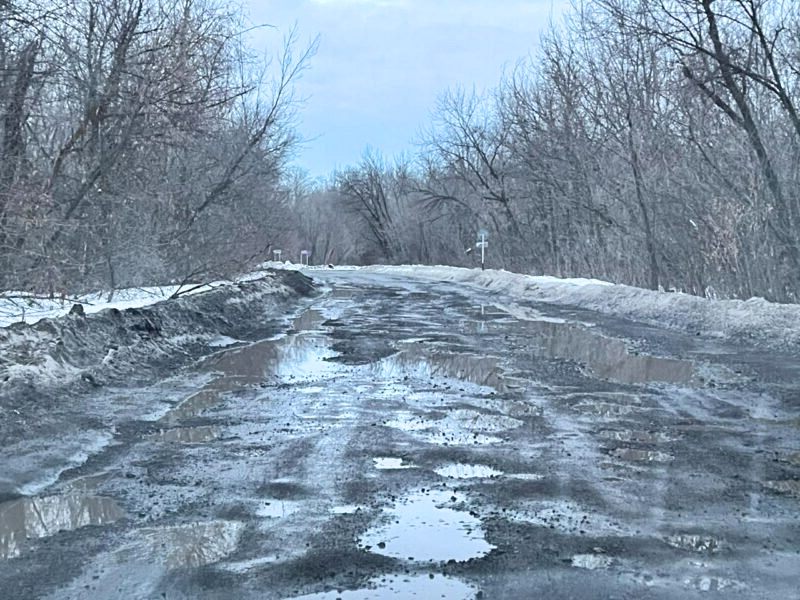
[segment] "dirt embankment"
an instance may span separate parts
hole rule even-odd
[[[110,309],[83,317],[80,310],[63,318],[42,320],[32,325],[20,324],[0,329],[0,416],[0,436],[20,427],[22,423],[30,424],[32,413],[44,411],[69,397],[99,386],[141,381],[177,369],[214,350],[213,341],[222,337],[240,340],[256,340],[273,335],[284,328],[281,317],[295,302],[318,293],[310,279],[295,271],[274,271],[255,281],[224,286],[202,293],[161,302],[145,308],[124,310]]]

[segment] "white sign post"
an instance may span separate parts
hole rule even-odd
[[[300,254],[301,254],[301,265],[308,266],[309,266],[309,261],[310,251],[306,250],[302,250]]]
[[[282,252],[282,250],[281,249],[274,249],[273,252],[274,256],[274,260],[279,263]]]
[[[478,238],[477,247],[479,247],[481,251],[481,269],[484,270],[485,268],[485,254],[488,243],[487,239],[488,233],[485,229],[480,229],[478,232]]]

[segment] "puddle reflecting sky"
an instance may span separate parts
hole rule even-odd
[[[36,498],[25,498],[0,504],[0,559],[12,558],[19,555],[25,540],[51,536],[60,531],[72,530],[87,526],[110,524],[126,515],[111,498],[95,496],[65,495]]]
[[[361,547],[369,547],[369,551],[391,557],[419,562],[457,560],[462,561],[488,554],[494,547],[486,541],[480,520],[468,513],[451,507],[464,500],[463,495],[454,491],[429,491],[412,493],[384,511],[385,523],[366,532],[358,542]]]
[[[413,346],[375,363],[373,369],[378,377],[396,379],[406,375],[420,379],[429,379],[436,377],[456,379],[504,392],[503,373],[496,358],[460,353],[445,353],[427,352]]]
[[[625,383],[645,383],[650,382],[689,383],[695,374],[695,368],[691,362],[647,355],[630,353],[625,343],[620,340],[606,337],[577,325],[546,322],[534,322],[526,321],[525,328],[531,331],[530,340],[535,355],[572,360],[585,365],[595,376]]]
[[[228,521],[213,521],[170,527],[157,527],[141,529],[131,534],[138,538],[113,552],[117,562],[140,562],[157,564],[172,569],[183,567],[196,567],[215,562],[231,553],[236,547],[243,528],[243,523]]]

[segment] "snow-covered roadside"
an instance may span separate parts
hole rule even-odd
[[[248,282],[214,286],[174,300],[160,302],[168,291],[123,295],[113,303],[96,303],[86,307],[86,312],[99,311],[94,314],[61,316],[61,306],[31,324],[18,322],[0,329],[0,405],[17,390],[43,389],[53,385],[64,386],[77,381],[93,385],[118,378],[136,369],[144,368],[150,362],[190,356],[205,348],[214,348],[222,337],[251,339],[274,317],[282,313],[281,305],[313,292],[310,280],[298,273],[271,271],[248,277]]]
[[[0,328],[22,322],[30,325],[46,318],[58,318],[67,315],[75,303],[81,304],[86,315],[112,308],[119,310],[147,307],[170,298],[182,288],[177,285],[131,288],[116,290],[111,300],[108,300],[108,292],[100,291],[69,298],[64,300],[57,298],[52,299],[38,297],[26,292],[0,291]],[[206,292],[222,287],[260,279],[267,276],[269,267],[264,265],[262,270],[244,275],[233,281],[218,281],[195,287],[185,285],[181,295],[188,296]]]
[[[513,299],[571,305],[704,336],[733,339],[775,349],[797,349],[800,345],[800,305],[771,303],[759,297],[746,300],[712,300],[675,292],[660,292],[590,279],[562,279],[546,276],[533,276],[498,270],[481,270],[453,267],[408,265],[404,266],[370,266],[360,269],[366,272],[454,283],[504,294]]]

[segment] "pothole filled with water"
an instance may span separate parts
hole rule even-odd
[[[455,479],[488,478],[495,478],[504,474],[502,472],[485,465],[466,464],[455,463],[441,466],[435,469],[434,472],[443,477]]]
[[[359,540],[359,546],[374,553],[415,562],[462,561],[487,555],[495,547],[487,542],[479,519],[464,511],[454,507],[465,500],[462,494],[446,491],[425,490],[413,493],[400,500],[392,507],[384,510],[383,523],[363,534]]]
[[[209,426],[201,426],[199,427],[193,427],[165,429],[144,437],[149,440],[156,441],[189,444],[196,444],[216,440],[221,436],[218,428]]]
[[[576,554],[571,559],[571,565],[574,567],[590,570],[605,569],[609,567],[613,564],[613,559],[607,555],[601,554]]]
[[[593,331],[577,325],[554,322],[532,321],[525,321],[522,326],[530,332],[529,338],[534,356],[570,360],[583,365],[596,377],[627,383],[644,383],[653,382],[676,383],[688,383],[695,379],[696,371],[693,363],[683,360],[640,354],[630,351],[627,344],[620,339],[610,338]]]
[[[295,597],[293,600],[361,600],[392,599],[405,600],[411,598],[429,599],[438,598],[445,598],[449,600],[471,600],[477,597],[478,590],[464,582],[457,579],[438,574],[422,575],[410,575],[406,574],[376,577],[370,580],[364,589],[325,592]]]
[[[506,390],[503,376],[504,372],[497,358],[469,354],[428,352],[411,345],[407,348],[374,364],[373,369],[378,377],[397,379],[407,376],[425,380],[436,377],[460,380],[501,392]]]
[[[170,569],[189,567],[197,567],[218,561],[234,551],[244,526],[242,523],[231,521],[213,521],[168,527],[158,527],[141,529],[133,533],[138,538],[113,552],[116,562],[140,562],[155,563]]]
[[[407,432],[421,441],[444,445],[471,445],[494,444],[504,441],[500,438],[491,434],[518,428],[524,423],[520,420],[503,415],[490,414],[467,409],[450,410],[444,417],[436,418],[410,413],[400,414],[394,419],[384,423],[386,426]]]
[[[52,536],[60,531],[69,531],[88,526],[98,526],[112,523],[126,516],[113,499],[99,496],[64,495],[47,497],[25,498],[0,504],[0,558],[6,559],[15,557],[19,555],[26,540]]]
[[[411,464],[405,464],[402,458],[388,457],[377,457],[373,459],[375,469],[384,470],[406,469],[415,468],[415,465]]]

